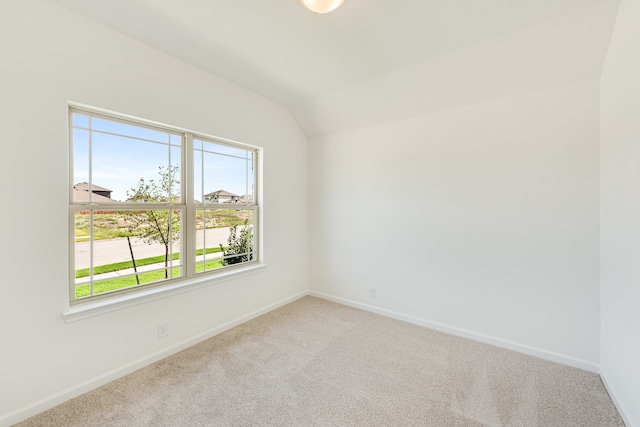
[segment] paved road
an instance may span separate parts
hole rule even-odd
[[[94,241],[94,256],[96,265],[101,265],[131,260],[131,257],[126,237],[117,239]],[[220,244],[226,245],[229,232],[229,227],[221,228],[207,229],[206,234],[201,230],[197,231],[196,236],[197,247],[202,248],[206,237],[206,247],[216,247]],[[153,256],[164,255],[165,250],[164,245],[156,243],[148,244],[137,238],[132,238],[131,241],[135,259],[140,259]],[[78,241],[76,245],[75,253],[76,269],[85,268],[89,268],[89,242],[82,242]],[[180,242],[174,245],[174,252],[180,251]]]

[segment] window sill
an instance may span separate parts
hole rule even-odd
[[[190,291],[214,284],[256,273],[264,269],[267,264],[255,264],[222,272],[214,276],[199,277],[190,279],[174,284],[152,288],[142,291],[124,295],[120,295],[92,302],[76,305],[69,308],[66,312],[62,313],[63,320],[68,323],[92,317],[155,300]]]

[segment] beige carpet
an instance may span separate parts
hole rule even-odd
[[[25,421],[19,426],[563,426],[624,426],[599,377],[595,374],[427,329],[311,297],[306,297]]]

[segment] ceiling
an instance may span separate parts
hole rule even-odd
[[[597,76],[603,63],[619,0],[346,0],[341,8],[331,14],[317,15],[307,10],[296,0],[51,0],[63,6],[283,105],[288,109],[308,136],[316,136],[477,102],[481,100]]]

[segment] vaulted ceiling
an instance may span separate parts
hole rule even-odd
[[[341,8],[331,14],[317,15],[307,10],[296,0],[51,0],[85,16],[272,100],[287,107],[309,137],[405,118],[435,111],[599,77],[611,34],[619,0],[346,0]]]

